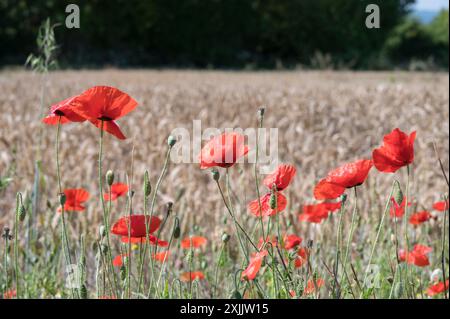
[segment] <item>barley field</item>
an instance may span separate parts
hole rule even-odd
[[[0,290],[4,297],[37,298],[329,298],[447,298],[445,280],[448,276],[448,208],[443,212],[433,210],[433,204],[448,196],[448,187],[443,172],[448,175],[449,159],[449,79],[446,73],[294,71],[274,72],[113,70],[52,71],[46,78],[30,72],[6,70],[0,72],[0,229],[18,230],[18,238],[5,245],[5,237],[1,242]],[[230,193],[229,199],[222,198],[210,169],[200,169],[200,163],[169,163],[161,185],[154,191],[168,151],[167,139],[175,128],[185,128],[192,133],[193,120],[200,120],[203,128],[250,128],[258,126],[258,109],[265,108],[263,127],[278,129],[279,162],[293,165],[297,172],[284,194],[288,200],[286,210],[262,221],[267,225],[273,219],[273,228],[266,227],[280,241],[285,234],[294,234],[302,239],[300,246],[308,250],[303,265],[296,265],[297,253],[271,246],[255,280],[240,279],[240,272],[249,266],[245,254],[256,251],[244,237],[243,249],[236,234],[245,232],[256,244],[262,235],[259,227],[260,219],[249,213],[248,203],[257,197],[253,164],[239,163],[228,169],[219,168],[221,182],[225,189],[225,175],[229,173]],[[128,194],[114,201],[108,214],[112,224],[127,213],[144,214],[144,171],[148,171],[154,201],[154,214],[164,220],[169,202],[173,203],[172,211],[158,237],[171,243],[170,255],[162,264],[143,257],[144,244],[121,244],[119,237],[112,235],[103,256],[99,226],[104,224],[98,181],[99,130],[89,123],[70,123],[61,127],[59,156],[63,189],[83,188],[91,194],[83,211],[65,212],[69,255],[75,265],[82,264],[82,283],[74,288],[68,287],[60,229],[61,219],[55,152],[56,126],[46,126],[41,121],[52,105],[97,85],[113,86],[130,95],[139,103],[135,110],[117,121],[128,139],[120,140],[109,134],[104,135],[102,181],[107,170],[114,171],[114,182],[126,183],[135,195]],[[405,167],[392,174],[380,173],[373,167],[355,199],[353,189],[349,189],[341,213],[333,212],[319,224],[298,220],[304,205],[318,203],[313,192],[316,184],[332,170],[348,162],[372,158],[372,151],[382,145],[383,137],[396,128],[406,133],[417,132],[409,178]],[[388,214],[392,206],[389,196],[394,180],[411,201],[408,214],[424,211],[430,212],[430,218],[419,225],[407,225],[410,246],[421,244],[432,248],[427,267],[398,261],[398,248],[405,247],[403,219],[397,221]],[[184,249],[180,241],[190,236],[203,236],[207,241],[198,248]],[[378,286],[366,286],[364,281],[369,263],[376,267]],[[129,254],[118,267],[108,267],[107,253],[114,255]],[[17,192],[21,194],[26,216],[22,222],[16,220]],[[236,229],[228,210],[227,199],[244,231]],[[444,279],[444,290],[430,295],[429,287]],[[173,238],[174,216],[179,220],[181,236]],[[161,247],[149,245],[154,252],[165,251]],[[337,255],[339,239],[344,251]],[[433,143],[443,164],[442,171]],[[261,184],[259,192],[267,192]],[[182,280],[187,271],[189,280]],[[265,176],[259,175],[260,185]]]

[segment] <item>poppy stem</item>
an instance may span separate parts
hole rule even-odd
[[[341,252],[342,238],[342,224],[344,208],[344,205],[341,205],[339,212],[339,217],[337,234],[336,243],[337,247],[336,252],[336,258],[334,268],[334,285],[333,289],[334,295],[335,298],[340,299],[340,289],[338,281],[339,263],[340,256]]]
[[[410,197],[409,191],[410,177],[410,167],[411,166],[407,165],[407,174],[406,195],[406,200],[404,217],[403,224],[405,254],[407,254],[409,250],[409,249],[408,224],[409,216],[408,201]],[[405,290],[407,294],[408,298],[410,294],[409,285],[409,269],[408,262],[409,261],[405,260],[405,271],[404,275],[405,285]]]
[[[21,193],[17,193],[16,198],[16,212],[15,217],[14,238],[14,263],[15,271],[14,269],[15,274],[16,288],[16,298],[20,298],[20,282],[19,278],[20,272],[19,274],[18,249],[18,243],[19,245],[18,238],[19,216],[20,206],[21,208],[22,202],[22,197]]]
[[[154,208],[156,201],[156,197],[163,179],[165,176],[167,170],[171,152],[173,145],[169,144],[167,152],[165,158],[162,170],[158,178],[152,198],[150,208],[150,217],[148,222],[146,219],[146,245],[149,238],[149,232],[151,224],[152,219],[154,214]],[[150,255],[151,277],[147,296],[149,297],[151,293],[153,287],[154,279],[154,263],[151,254]],[[144,256],[143,259],[145,259],[147,248],[144,252]],[[140,271],[140,276],[142,276],[142,268]],[[139,281],[141,282],[142,280],[140,277]]]
[[[63,253],[65,260],[66,266],[67,271],[72,264],[69,245],[67,232],[65,220],[65,214],[64,205],[60,197],[59,200],[61,211],[61,238],[63,249]],[[58,121],[56,135],[55,147],[56,155],[56,160],[57,180],[58,184],[59,196],[63,196],[60,167],[59,152],[60,154],[60,140],[61,122],[62,116],[59,116]],[[71,282],[71,290],[72,298],[75,298],[75,291]],[[70,279],[72,274],[68,273]]]
[[[240,238],[240,234],[237,228],[238,228],[243,232],[247,239],[256,250],[259,251],[258,247],[255,245],[249,236],[238,222],[235,217],[228,204],[225,198],[225,196],[223,192],[219,182],[217,180],[216,183],[217,185],[223,201],[226,207],[228,212],[232,219],[235,225],[236,231],[239,240]],[[242,241],[240,239],[241,248],[243,253],[248,261],[249,259],[244,246],[243,245]]]
[[[373,257],[381,232],[382,226],[383,228],[385,218],[389,209],[394,190],[395,181],[394,181],[388,198],[386,202],[385,208],[379,225],[375,239],[373,243],[368,263],[364,275],[363,283],[365,284],[370,267]],[[362,293],[361,291],[361,296],[359,297],[362,297]]]
[[[162,262],[162,264],[158,278],[158,280],[156,286],[156,292],[159,293],[159,287],[160,281],[162,277],[163,270],[165,269],[166,265],[166,261],[168,257],[172,243],[174,238],[175,230],[177,223],[177,218],[179,217],[175,217],[174,220],[174,225],[172,229],[171,237],[170,237],[166,252],[166,253]]]
[[[8,231],[6,227],[5,226],[4,231],[2,237],[4,240],[5,241],[4,256],[3,262],[4,264],[3,266],[5,283],[4,284],[4,291],[7,292],[9,287],[8,265],[8,261],[9,245],[10,234],[9,233],[9,228]]]
[[[350,248],[353,236],[355,226],[356,222],[357,210],[357,198],[358,200],[357,193],[357,188],[355,185],[354,190],[354,205],[352,215],[351,225],[346,247],[345,254],[343,262],[343,268],[346,268],[347,263],[350,250]]]
[[[104,120],[101,120],[100,131],[99,143],[98,166],[98,183],[100,200],[103,214],[103,222],[105,226],[106,240],[107,250],[106,254],[108,274],[107,276],[113,276],[113,280],[115,285],[116,293],[118,296],[118,289],[117,282],[114,270],[112,255],[111,251],[110,236],[110,232],[107,212],[106,210],[106,206],[103,195],[103,185],[102,164],[103,148],[104,126]]]
[[[255,157],[254,173],[255,179],[255,183],[258,201],[259,209],[259,217],[261,228],[262,237],[264,240],[265,236],[264,229],[264,224],[262,211],[262,207],[260,195],[259,184],[259,180],[257,171],[258,167],[259,154],[259,150],[260,130],[263,125],[264,113],[260,113],[260,117],[259,126],[257,132],[256,141],[255,152],[256,150]]]
[[[213,289],[212,300],[216,295],[218,283],[218,273],[220,264],[225,246],[226,246],[226,242],[223,242],[222,240],[222,244],[218,255],[215,269],[214,282],[214,291]]]

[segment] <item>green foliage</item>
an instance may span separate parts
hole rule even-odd
[[[424,61],[428,60],[443,66],[448,67],[448,10],[444,10],[428,25],[423,25],[418,20],[408,17],[399,25],[395,28],[389,36],[384,46],[384,51],[390,59],[395,62],[404,64],[410,61]]]
[[[387,37],[407,13],[412,0],[363,0],[359,1],[337,0],[212,0],[208,1],[190,0],[109,1],[91,0],[81,0],[76,2],[80,9],[80,29],[59,28],[55,31],[63,51],[62,64],[73,66],[102,66],[106,65],[127,66],[240,67],[294,67],[299,64],[317,67],[335,67],[358,68],[373,67],[380,59],[380,53]],[[66,18],[65,7],[74,1],[40,0],[0,0],[0,41],[2,45],[0,64],[15,63],[25,60],[24,54],[33,50],[33,40],[39,31],[40,35],[38,60],[35,55],[28,60],[31,66],[42,70],[45,59],[54,55],[55,49],[53,27],[49,24],[39,29],[39,23],[48,17],[53,21],[63,24]],[[366,29],[365,22],[367,15],[365,8],[370,3],[378,3],[381,13],[381,29]]]
[[[52,69],[57,68],[57,63],[55,55],[57,48],[54,30],[57,25],[52,25],[48,17],[42,24],[39,28],[37,37],[36,41],[39,53],[38,55],[30,54],[26,60],[25,64],[30,66],[33,71],[40,73],[45,73]]]

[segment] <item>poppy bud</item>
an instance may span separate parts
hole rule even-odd
[[[226,233],[223,233],[222,236],[222,242],[227,243],[230,239],[230,235]]]
[[[215,181],[218,181],[220,178],[220,174],[218,170],[216,169],[212,169],[211,174],[212,172],[212,176]]]
[[[179,221],[178,217],[175,217],[174,223],[173,236],[176,240],[177,239],[180,237],[181,231],[179,223]]]
[[[271,194],[269,204],[270,202],[270,208],[272,209],[276,209],[277,205],[277,197],[275,192],[272,192]]]
[[[403,201],[403,193],[401,189],[400,184],[397,180],[395,180],[393,188],[393,195],[394,199],[397,204],[401,205]]]
[[[80,294],[80,297],[83,299],[87,299],[87,289],[85,285],[83,284],[82,284],[79,290]]]
[[[144,178],[144,193],[145,197],[148,197],[151,193],[151,186],[148,171],[145,171]]]
[[[346,194],[342,194],[340,197],[340,201],[343,203],[345,203],[347,199],[347,195]]]
[[[238,290],[235,290],[232,292],[231,299],[242,299],[242,296]]]
[[[259,108],[258,112],[258,116],[261,117],[263,117],[265,113],[265,109],[266,108],[262,107],[260,108]]]
[[[106,181],[109,186],[111,186],[113,184],[114,180],[114,174],[112,170],[108,170],[106,173]]]
[[[176,142],[176,138],[174,136],[170,135],[168,138],[167,142],[169,146],[169,147],[173,147],[174,146]]]
[[[202,260],[201,263],[201,267],[202,269],[206,269],[207,268],[207,264],[205,260]]]
[[[104,225],[100,225],[99,228],[99,236],[102,238],[106,236],[106,227]]]
[[[59,202],[61,206],[64,206],[66,201],[66,195],[64,193],[60,193],[59,196]]]
[[[22,205],[21,204],[18,211],[18,215],[19,221],[23,222],[26,216],[26,210],[24,206]]]

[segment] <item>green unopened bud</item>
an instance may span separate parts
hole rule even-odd
[[[26,216],[26,210],[24,206],[20,204],[18,212],[18,217],[20,222],[23,222]]]
[[[394,199],[397,204],[401,205],[403,201],[404,196],[400,186],[400,184],[397,180],[394,182],[393,195]]]
[[[263,117],[265,113],[265,109],[266,108],[262,107],[260,108],[259,108],[258,112],[258,116],[261,117]]]
[[[170,135],[168,138],[167,142],[169,146],[169,147],[173,147],[174,146],[176,142],[176,138],[174,136]]]
[[[207,267],[207,262],[204,260],[202,260],[201,263],[201,267],[202,269],[206,269]]]
[[[61,206],[64,206],[66,202],[66,195],[64,193],[60,193],[59,196],[59,202]]]
[[[87,299],[87,289],[85,285],[83,283],[80,287],[79,291],[80,293],[80,297],[83,299]]]
[[[148,171],[145,171],[144,178],[144,193],[145,197],[148,197],[151,193],[151,187],[149,175]]]
[[[277,205],[277,199],[276,192],[272,192],[270,198],[269,202],[270,204],[270,208],[272,209],[276,209]]]
[[[211,174],[212,172],[212,176],[215,181],[218,181],[220,178],[220,174],[218,170],[216,169],[212,169]]]
[[[226,233],[223,233],[222,236],[222,242],[227,243],[230,239],[230,235]]]
[[[112,170],[108,170],[106,174],[106,181],[109,186],[111,186],[113,184],[114,180],[114,174]]]
[[[176,240],[177,239],[180,237],[181,231],[179,223],[179,221],[178,217],[175,217],[174,223],[173,236]]]
[[[242,296],[238,290],[234,290],[231,295],[231,299],[242,299]]]

